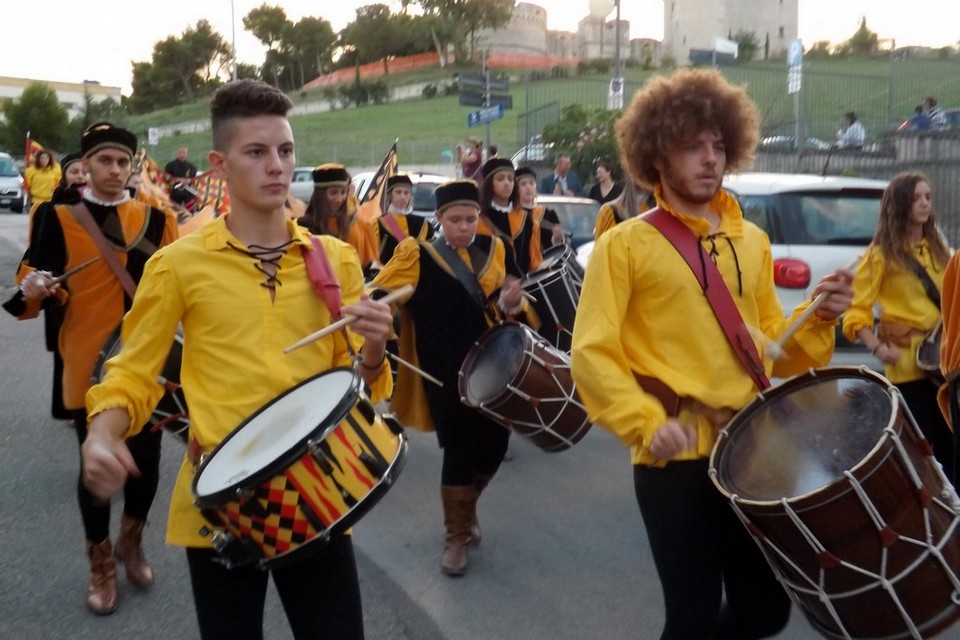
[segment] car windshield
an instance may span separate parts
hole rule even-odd
[[[436,208],[436,201],[435,190],[441,183],[421,181],[414,185],[412,189],[413,210],[420,212],[435,212]]]
[[[578,245],[593,239],[594,229],[599,204],[595,202],[553,202],[543,205],[547,208],[552,209],[556,212],[565,231],[573,234],[573,244]]]
[[[16,167],[10,158],[0,158],[0,177],[14,177],[19,175]]]
[[[880,191],[867,190],[842,190],[834,192],[815,192],[741,196],[739,200],[746,219],[756,224],[770,236],[772,242],[782,244],[821,245],[867,245],[873,237],[879,214]]]

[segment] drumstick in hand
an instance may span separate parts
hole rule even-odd
[[[347,314],[339,320],[316,332],[307,336],[284,349],[283,353],[287,354],[306,345],[321,339],[347,326],[359,318],[356,316]],[[390,304],[398,300],[409,296],[413,291],[412,285],[405,285],[381,298],[380,302]]]
[[[783,346],[792,336],[810,317],[831,294],[825,291],[819,294],[804,311],[800,313],[797,317],[776,340],[767,345],[767,353],[774,359],[779,359],[783,353]],[[844,268],[847,270],[851,270],[855,268],[861,257],[857,256],[851,263]]]
[[[443,382],[403,359],[386,350],[385,354],[399,364],[409,369],[420,376],[439,387],[444,387]]]
[[[71,276],[91,265],[99,259],[99,255],[94,257],[67,271],[61,275],[51,279],[49,286],[53,286],[62,282]]]

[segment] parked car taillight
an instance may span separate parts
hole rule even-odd
[[[801,289],[805,288],[810,284],[811,278],[811,273],[809,265],[801,260],[786,258],[774,260],[774,275],[775,285],[780,287]]]

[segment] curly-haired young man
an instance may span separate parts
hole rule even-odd
[[[757,547],[708,477],[709,458],[719,427],[750,400],[766,379],[742,365],[704,295],[710,287],[726,287],[744,323],[774,340],[788,325],[776,296],[769,240],[761,230],[744,219],[737,201],[721,188],[724,174],[749,165],[758,135],[756,109],[742,89],[731,85],[715,70],[685,70],[653,80],[637,95],[617,125],[617,136],[629,180],[653,189],[658,205],[652,212],[621,223],[598,239],[588,267],[573,337],[572,368],[578,390],[593,420],[631,447],[635,491],[664,595],[666,611],[663,639],[720,638],[743,640],[775,635],[787,622],[791,603]],[[836,318],[851,303],[851,273],[842,270],[823,278],[812,294],[832,294],[784,345],[785,358],[772,362],[760,336],[755,337],[755,361],[769,374],[784,375],[827,363],[833,352]],[[688,236],[699,257],[687,262],[654,220],[665,220]],[[705,279],[703,288],[694,273]]]

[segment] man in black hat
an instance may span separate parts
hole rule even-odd
[[[85,397],[100,352],[132,303],[133,292],[148,259],[157,248],[172,242],[178,236],[176,219],[131,199],[126,187],[137,145],[135,134],[104,121],[88,126],[81,137],[81,164],[89,182],[80,197],[69,204],[59,204],[44,220],[30,248],[31,264],[36,270],[22,280],[21,291],[28,307],[39,308],[40,302],[54,297],[64,308],[64,320],[58,336],[64,366],[62,382],[64,405],[72,414],[79,444],[88,436]],[[145,429],[129,445],[141,474],[129,478],[124,487],[124,506],[120,536],[115,547],[109,537],[110,503],[97,500],[78,480],[78,496],[91,572],[86,599],[87,608],[100,616],[114,612],[119,602],[114,556],[123,560],[129,582],[143,589],[153,585],[155,573],[144,557],[141,542],[143,530],[159,481],[160,433]],[[62,283],[53,284],[52,276],[64,273],[93,260]]]

